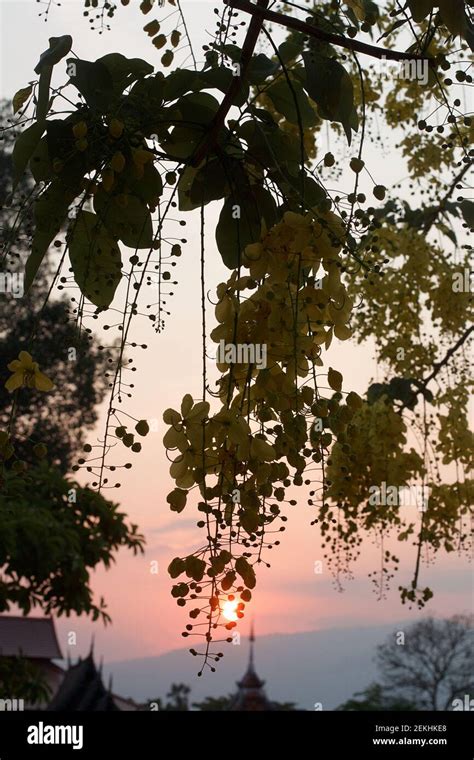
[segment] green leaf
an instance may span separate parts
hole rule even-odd
[[[153,241],[153,227],[150,213],[145,204],[139,197],[132,195],[127,196],[128,202],[125,207],[119,206],[116,201],[115,197],[99,189],[94,197],[94,209],[113,238],[121,240],[127,246],[134,249],[149,249]]]
[[[163,149],[171,158],[180,159],[188,159],[194,152],[198,144],[202,141],[203,135],[202,129],[193,129],[190,127],[176,126],[172,131],[168,139],[161,143]]]
[[[438,0],[437,5],[439,5],[440,14],[444,23],[452,35],[456,37],[459,35],[464,36],[467,29],[467,20],[465,10],[464,0]]]
[[[234,62],[239,62],[241,58],[242,50],[238,45],[232,44],[223,44],[225,45],[220,45],[215,48],[223,53]]]
[[[234,78],[234,75],[232,70],[223,66],[217,66],[199,73],[199,79],[196,85],[195,89],[209,88],[215,88],[224,93],[227,92]],[[233,104],[239,107],[246,103],[249,93],[249,86],[245,83],[241,83],[240,91],[235,96],[233,100]]]
[[[198,73],[194,71],[185,69],[176,69],[165,79],[163,96],[166,102],[172,101],[180,97],[186,93],[194,89],[199,77]]]
[[[36,182],[44,181],[47,182],[51,180],[54,176],[49,154],[46,136],[41,138],[32,155],[29,162],[29,167]]]
[[[67,216],[67,212],[70,201],[66,200],[65,187],[59,182],[55,182],[35,201],[34,214],[36,227],[32,243],[32,249],[25,267],[25,291],[28,292],[45,255],[53,239],[61,228],[63,222]]]
[[[461,213],[462,213],[464,220],[468,226],[472,229],[474,229],[474,201],[464,200],[460,204]]]
[[[304,47],[303,36],[299,35],[291,38],[283,42],[279,47],[279,54],[282,60],[285,64],[295,59],[303,52]]]
[[[35,73],[40,74],[45,68],[52,67],[68,54],[72,46],[72,37],[69,35],[64,35],[60,37],[53,37],[49,38],[49,48],[41,54],[39,62],[35,68]]]
[[[15,94],[12,100],[13,111],[14,115],[20,109],[30,96],[32,92],[33,86],[29,85],[28,87],[18,90]]]
[[[193,555],[189,555],[185,560],[186,572],[187,576],[198,582],[202,580],[206,567],[206,562],[198,558]]]
[[[293,167],[297,174],[301,161],[301,144],[299,139],[282,131],[274,122],[260,124],[249,120],[238,127],[238,133],[248,144],[248,153],[251,158],[269,169],[274,175],[275,182],[280,175],[277,167]]]
[[[235,570],[242,578],[246,587],[250,589],[254,588],[256,584],[256,578],[255,573],[253,568],[244,557],[238,557],[235,563]]]
[[[305,206],[309,208],[317,207],[327,199],[327,194],[323,187],[316,182],[312,177],[305,175],[303,179],[303,187],[301,176],[295,175],[286,170],[283,166],[281,169],[270,173],[269,176],[274,180],[289,202],[294,201],[295,211],[299,210],[301,203],[302,193],[304,193],[304,198]]]
[[[331,368],[329,368],[328,373],[328,382],[330,387],[336,392],[340,392],[342,388],[343,378],[342,374],[338,371]]]
[[[12,158],[14,170],[13,175],[13,183],[12,192],[15,190],[44,132],[44,123],[39,123],[35,122],[18,136],[13,149]]]
[[[135,81],[148,75],[153,73],[153,66],[141,59],[137,58],[129,59],[119,53],[110,53],[96,60],[96,64],[104,65],[112,78],[114,90],[120,94]]]
[[[143,419],[144,420],[139,420],[135,426],[135,430],[139,435],[144,437],[148,434],[150,429],[147,421]]]
[[[221,587],[223,591],[227,591],[231,588],[234,583],[236,579],[236,573],[233,571],[229,571],[225,576],[222,581],[221,583]]]
[[[182,211],[189,211],[199,207],[203,204],[205,205],[212,201],[222,198],[226,195],[229,189],[226,174],[220,160],[216,159],[203,164],[200,168],[187,167],[181,176],[178,186],[179,208]]]
[[[174,598],[184,597],[188,594],[189,590],[189,586],[185,583],[179,583],[181,584],[177,584],[172,587],[171,593]]]
[[[88,106],[104,114],[108,109],[114,93],[114,83],[111,75],[106,65],[99,62],[91,62],[79,59],[71,58],[67,60],[68,67],[68,71],[75,72],[70,75],[70,81],[83,96]]]
[[[345,131],[349,144],[352,138],[351,131],[356,125],[354,118],[354,97],[352,80],[350,76],[342,65],[333,58],[324,57],[313,52],[304,51],[303,56],[305,65],[306,77],[305,87],[309,95],[317,105],[320,116],[324,119],[341,123]]]
[[[182,96],[176,104],[182,116],[183,122],[188,122],[192,125],[197,124],[207,125],[211,123],[219,108],[219,103],[215,97],[208,93],[202,92],[192,93]]]
[[[262,84],[268,77],[272,75],[278,70],[279,66],[278,62],[273,61],[264,54],[261,53],[252,57],[247,73],[247,79],[250,84],[257,85]]]
[[[260,239],[262,217],[269,228],[277,222],[277,211],[275,202],[271,194],[263,188],[256,187],[238,190],[237,186],[234,195],[227,198],[222,209],[216,231],[216,241],[224,263],[228,268],[233,269],[239,265],[240,254],[247,245]]]
[[[266,95],[272,100],[273,104],[278,112],[285,116],[288,121],[294,124],[299,124],[298,115],[299,114],[303,128],[314,126],[317,122],[317,116],[310,104],[306,94],[300,82],[296,80],[292,80],[291,87],[285,79],[279,79],[266,90]]]
[[[176,578],[185,571],[185,563],[183,559],[176,557],[172,561],[168,567],[168,572],[172,579]]]
[[[170,492],[167,497],[167,501],[170,505],[171,510],[179,513],[182,512],[186,505],[187,499],[187,491],[177,488]]]
[[[122,276],[121,270],[122,264],[120,250],[111,236],[96,214],[85,211],[81,211],[73,222],[68,238],[70,259],[75,279],[83,295],[97,307],[105,308],[109,307]]]
[[[121,113],[125,116],[129,115],[132,120],[136,119],[138,110],[143,121],[144,134],[152,134],[155,130],[154,123],[157,119],[157,113],[163,103],[163,94],[165,83],[164,75],[160,72],[158,74],[140,79],[134,84],[124,102]]]
[[[152,206],[158,205],[159,199],[163,191],[163,185],[161,175],[151,162],[144,166],[144,173],[142,179],[127,178],[127,183],[130,189],[131,194],[136,196]]]
[[[241,512],[240,517],[240,522],[245,531],[249,534],[253,534],[259,527],[261,523],[257,510],[252,508],[247,508]]]

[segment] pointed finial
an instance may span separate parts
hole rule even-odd
[[[255,640],[254,627],[254,622],[252,617],[250,632],[250,636],[249,639],[250,643],[249,666],[252,667],[254,666],[254,644]]]

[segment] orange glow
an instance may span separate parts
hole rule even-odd
[[[223,603],[221,610],[224,616],[227,620],[232,621],[237,621],[238,617],[237,614],[237,610],[238,600],[228,600]]]

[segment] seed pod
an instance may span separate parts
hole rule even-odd
[[[150,22],[143,27],[143,30],[151,37],[155,36],[160,30],[160,26],[159,21],[155,20]]]
[[[109,127],[109,131],[110,135],[116,139],[120,138],[124,130],[124,126],[122,122],[115,118],[110,121]]]
[[[75,138],[79,139],[84,138],[88,131],[88,129],[87,125],[85,121],[80,121],[74,125],[72,130]]]
[[[143,166],[148,163],[152,162],[154,159],[154,155],[149,151],[142,149],[132,149],[132,155],[133,161],[136,166]]]
[[[162,65],[165,67],[169,67],[172,63],[174,59],[174,54],[171,50],[167,50],[161,59]]]
[[[117,205],[121,208],[126,208],[129,202],[128,197],[126,194],[120,194],[116,196],[115,197],[115,201]]]
[[[152,40],[153,44],[157,49],[161,49],[166,43],[166,37],[164,34],[160,34]]]
[[[117,173],[121,173],[125,167],[126,161],[124,155],[119,151],[117,151],[112,158],[110,162],[110,168],[114,170]]]
[[[115,180],[115,175],[113,170],[109,168],[102,171],[102,183],[103,187],[106,192],[110,192],[114,184]]]
[[[83,152],[88,148],[88,142],[86,138],[82,138],[75,141],[75,146],[78,151]]]
[[[350,164],[351,169],[356,173],[360,173],[364,167],[365,166],[365,162],[361,159],[355,157],[351,159]]]
[[[144,169],[143,165],[132,164],[134,165],[131,168],[131,173],[133,178],[136,179],[142,179],[144,175]]]

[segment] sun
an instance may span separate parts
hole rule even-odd
[[[230,621],[234,622],[238,620],[237,610],[238,600],[226,600],[222,605],[222,612],[225,618]]]

